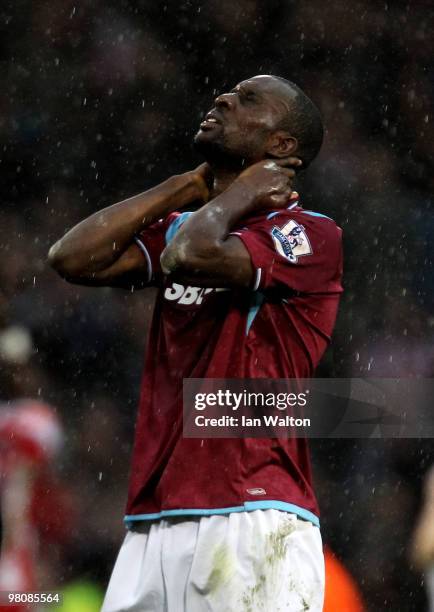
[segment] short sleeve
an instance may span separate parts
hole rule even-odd
[[[255,272],[254,290],[278,289],[283,290],[287,289],[302,293],[342,293],[342,231],[330,218],[308,211],[282,211],[257,219],[251,224],[231,232],[242,240],[250,255]]]
[[[163,274],[161,267],[160,260],[161,254],[168,243],[190,213],[179,213],[175,212],[147,227],[135,236],[135,242],[142,252],[148,267],[148,283],[157,282],[162,278]]]

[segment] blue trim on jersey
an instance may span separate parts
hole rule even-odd
[[[302,210],[301,212],[308,215],[316,217],[320,217],[328,219],[332,221],[334,220],[323,214],[316,212],[312,211]]]
[[[266,220],[268,220],[279,214],[280,214],[281,211],[274,211],[269,214],[268,214],[266,218],[268,219]]]
[[[318,527],[320,526],[319,518],[311,512],[294,504],[275,500],[264,500],[260,501],[247,501],[241,506],[223,508],[203,509],[182,509],[164,510],[158,513],[127,515],[123,518],[126,524],[144,520],[156,520],[167,517],[190,516],[200,516],[223,515],[235,512],[240,512],[260,510],[274,509],[295,514],[300,518],[307,521]]]
[[[188,212],[181,213],[169,226],[166,232],[165,237],[166,245],[172,240],[174,236],[181,226],[187,219],[192,213],[191,211],[186,211]]]
[[[273,211],[267,215],[266,219],[268,220],[281,213],[285,209],[281,209],[277,211]],[[297,199],[296,201],[290,204],[286,209],[286,210],[291,210],[299,206],[298,202],[300,202]]]
[[[265,298],[263,294],[259,292],[254,292],[252,298],[252,303],[249,310],[247,318],[246,327],[246,335],[248,335],[249,331],[258,312],[260,308],[263,303]]]

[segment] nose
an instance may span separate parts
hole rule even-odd
[[[224,108],[228,109],[232,108],[233,104],[233,94],[229,93],[223,93],[225,94],[220,94],[215,100],[215,107],[218,108]]]

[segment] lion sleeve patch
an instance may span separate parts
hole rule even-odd
[[[291,220],[281,228],[274,226],[271,231],[271,235],[274,243],[275,248],[278,254],[282,256],[292,263],[297,263],[299,257],[313,254],[312,248],[304,227],[293,220]]]

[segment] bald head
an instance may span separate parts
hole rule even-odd
[[[288,131],[297,141],[297,149],[293,152],[302,159],[304,169],[312,162],[319,152],[323,141],[324,131],[321,115],[317,107],[307,95],[294,83],[282,77],[271,75],[259,75],[250,79],[259,83],[284,101],[286,106],[286,111],[276,125],[276,129]]]
[[[232,164],[243,166],[266,158],[296,156],[301,158],[306,168],[315,157],[322,145],[323,133],[322,121],[318,109],[299,87],[283,78],[271,75],[257,75],[240,83],[228,92],[220,95],[215,99],[215,106],[206,116],[195,138],[195,144],[210,162],[217,162],[221,165]]]

